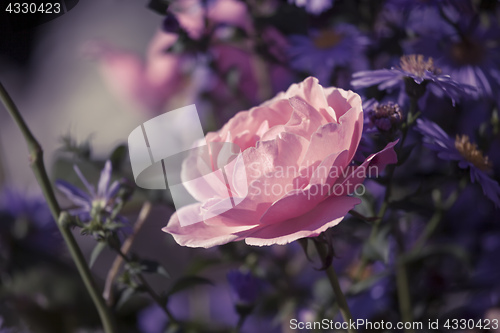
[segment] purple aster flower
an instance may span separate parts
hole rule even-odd
[[[300,35],[293,35],[289,37],[290,45],[289,49],[290,63],[292,68],[309,73],[318,78],[320,82],[329,83],[335,69],[346,68],[351,71],[356,71],[368,68],[368,66],[364,51],[369,42],[368,38],[362,35],[356,27],[348,24],[339,24],[332,30],[326,30],[314,32],[311,37]]]
[[[288,3],[294,4],[299,7],[304,7],[307,12],[311,14],[318,15],[329,9],[333,7],[335,0],[288,0]]]
[[[47,253],[55,253],[59,252],[62,240],[58,231],[57,225],[52,216],[49,208],[41,193],[31,193],[23,192],[10,188],[6,188],[0,193],[0,248],[4,247],[1,243],[10,244],[15,243],[20,245],[24,248]],[[8,247],[4,249],[8,251]]]
[[[478,149],[476,144],[471,143],[467,135],[457,136],[455,140],[450,137],[436,124],[428,120],[418,119],[415,129],[424,136],[424,145],[430,149],[437,152],[438,157],[445,160],[457,161],[460,168],[470,170],[470,176],[473,183],[477,182],[481,185],[484,195],[490,199],[494,203],[496,207],[500,207],[500,185],[488,176],[487,172],[491,167],[491,163],[488,158],[484,156],[482,152]]]
[[[484,96],[495,99],[500,104],[500,99],[496,93],[500,88],[500,31],[498,23],[492,16],[489,24],[483,24],[476,15],[462,15],[455,17],[442,11],[440,13],[442,25],[446,24],[449,29],[434,29],[423,34],[419,37],[406,43],[404,47],[407,51],[420,53],[434,58],[439,67],[454,78],[457,82],[475,87],[470,93],[475,99]]]
[[[120,181],[115,181],[110,185],[112,166],[109,160],[105,163],[105,166],[101,173],[98,183],[96,191],[94,186],[90,184],[81,172],[77,165],[73,166],[75,171],[87,190],[86,192],[72,185],[65,181],[61,180],[56,180],[56,187],[71,201],[78,207],[68,210],[71,215],[76,216],[83,222],[91,221],[94,214],[102,213],[106,216],[110,216],[116,206],[119,202],[117,195],[121,187]],[[118,219],[123,220],[123,217],[117,216]]]
[[[400,87],[406,82],[413,82],[417,85],[422,87],[425,93],[425,86],[430,83],[436,86],[451,98],[453,104],[464,94],[467,87],[456,82],[448,75],[441,74],[441,70],[435,66],[432,58],[425,60],[422,55],[406,55],[400,58],[400,66],[389,69],[384,69],[358,72],[353,74],[354,79],[350,83],[356,88],[362,88],[377,85],[379,90],[390,90],[397,86]]]

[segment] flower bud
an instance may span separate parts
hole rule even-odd
[[[368,112],[369,120],[381,131],[389,131],[397,128],[401,124],[402,120],[402,114],[399,105],[392,102],[389,102],[385,104],[380,104],[376,106]]]

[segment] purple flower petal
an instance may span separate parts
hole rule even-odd
[[[61,180],[57,180],[55,183],[56,187],[71,201],[75,204],[82,207],[88,207],[90,210],[92,198],[88,194],[76,187],[65,181]]]
[[[496,208],[500,208],[500,185],[496,181],[492,179],[482,171],[476,168],[471,168],[471,181],[473,182],[477,181],[481,185],[483,192],[483,194],[487,197],[494,203]]]
[[[111,176],[112,168],[111,161],[107,160],[103,169],[101,172],[100,179],[99,179],[97,196],[101,198],[103,198],[107,197],[107,190]]]
[[[79,166],[74,165],[74,167],[73,167],[78,176],[84,185],[91,196],[94,197],[96,196],[95,190],[93,186],[89,184],[85,177],[83,175],[81,171],[78,167]]]

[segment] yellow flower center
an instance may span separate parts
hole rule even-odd
[[[405,55],[400,58],[400,66],[403,70],[418,76],[421,77],[424,75],[425,71],[428,71],[437,74],[441,73],[440,69],[434,66],[433,60],[430,56],[426,61],[423,55],[417,55],[413,54],[411,55]]]
[[[326,49],[331,48],[336,45],[343,39],[343,35],[337,33],[331,30],[324,30],[319,33],[319,34],[313,41],[314,44],[317,48],[322,49]]]
[[[464,158],[478,168],[482,170],[486,170],[491,168],[493,164],[489,160],[487,156],[484,156],[482,152],[478,149],[476,144],[471,143],[469,137],[466,135],[458,136],[457,134],[455,142],[455,146],[456,148]]]

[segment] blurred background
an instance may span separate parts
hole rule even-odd
[[[3,17],[0,21],[0,79],[44,149],[46,166],[52,181],[63,180],[85,191],[84,184],[72,165],[76,165],[90,184],[98,184],[106,160],[112,161],[112,180],[122,181],[116,198],[127,203],[119,213],[126,225],[118,231],[121,242],[131,236],[135,225],[142,224],[129,251],[154,268],[144,272],[154,291],[171,293],[167,305],[180,326],[146,295],[136,290],[129,296],[131,267],[119,268],[110,303],[117,314],[119,332],[163,333],[168,332],[235,332],[243,303],[253,310],[240,332],[291,332],[290,318],[309,321],[325,318],[341,320],[332,291],[314,251],[295,242],[286,246],[252,247],[238,242],[206,250],[179,247],[171,236],[161,231],[174,211],[168,191],[143,190],[135,187],[126,148],[127,137],[138,125],[164,112],[195,103],[205,132],[217,130],[239,111],[258,105],[308,76],[316,76],[322,85],[355,90],[364,99],[365,128],[358,152],[364,158],[402,135],[410,104],[403,82],[423,68],[405,67],[401,56],[420,53],[427,71],[434,76],[423,83],[425,93],[418,102],[422,117],[438,124],[453,141],[456,135],[468,134],[473,145],[491,165],[482,179],[471,182],[472,167],[465,168],[430,149],[422,132],[410,130],[402,164],[394,174],[394,201],[376,238],[371,236],[372,222],[348,214],[345,221],[324,236],[334,248],[333,262],[355,318],[396,322],[401,319],[395,269],[395,256],[403,249],[412,249],[425,233],[422,250],[409,256],[408,271],[415,321],[458,319],[500,319],[500,225],[498,180],[500,173],[499,97],[500,79],[500,1],[491,0],[424,1],[312,0],[172,0],[167,12],[164,1],[122,0],[82,0],[67,13],[47,23],[25,30],[14,30]],[[6,111],[0,107],[0,332],[102,332],[98,317],[54,224],[29,165],[25,140]],[[91,266],[99,287],[103,288],[117,254],[108,248],[94,258],[97,241],[77,228],[72,231]],[[374,216],[384,198],[387,178],[366,181],[367,193],[357,210],[361,215]],[[398,121],[393,121],[377,107],[398,104]],[[436,84],[436,76],[457,86],[458,96]],[[75,202],[58,190],[57,195],[63,208],[75,208]],[[476,325],[458,330],[465,332],[500,332],[498,328],[486,330]],[[376,70],[401,71],[387,83]],[[0,0],[2,11],[9,1]],[[226,275],[235,269],[239,276]],[[252,297],[240,291],[251,290]]]

